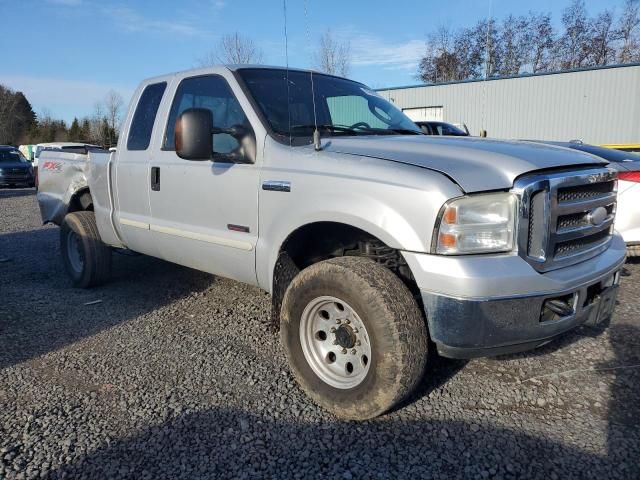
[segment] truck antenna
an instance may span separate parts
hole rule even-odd
[[[291,146],[292,142],[291,129],[291,122],[290,99],[290,93],[289,72],[288,49],[287,17],[287,7],[286,0],[283,0],[284,29],[285,54],[286,68],[287,101],[288,124],[289,128],[289,145]]]
[[[313,108],[314,124],[313,141],[315,150],[318,151],[322,150],[321,138],[320,133],[318,129],[317,114],[315,98],[315,93],[313,73],[313,68],[310,69],[311,92]],[[308,14],[308,0],[304,0],[304,9],[306,28],[307,40],[308,48],[311,48],[310,29]]]

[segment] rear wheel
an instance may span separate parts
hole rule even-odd
[[[61,252],[65,268],[72,280],[74,286],[83,288],[87,288],[99,285],[105,282],[109,278],[111,267],[111,250],[100,239],[93,211],[73,212],[65,216],[60,232]]]
[[[288,288],[283,302],[281,320],[281,338],[294,375],[305,392],[317,403],[338,416],[347,419],[362,420],[374,417],[387,411],[413,391],[423,374],[427,357],[427,329],[419,307],[406,286],[391,271],[369,259],[354,257],[342,257],[317,263],[299,273]]]

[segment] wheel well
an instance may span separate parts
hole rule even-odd
[[[94,211],[92,196],[88,188],[84,189],[80,190],[73,195],[70,201],[69,206],[67,213],[70,213],[78,211]]]
[[[394,272],[407,286],[415,297],[419,299],[419,290],[410,269],[399,250],[390,247],[373,235],[361,229],[345,224],[334,222],[317,222],[303,226],[291,233],[282,245],[274,269],[272,292],[272,321],[276,329],[279,323],[280,309],[287,287],[300,270],[318,262],[332,258],[344,256],[358,256],[370,258]]]

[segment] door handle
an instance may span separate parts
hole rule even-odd
[[[160,167],[152,167],[151,170],[151,187],[152,191],[159,191],[160,189]]]

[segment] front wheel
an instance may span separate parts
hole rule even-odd
[[[75,287],[88,288],[102,284],[109,278],[111,267],[111,249],[101,241],[93,212],[89,211],[81,211],[72,213],[66,215],[61,226],[60,235],[61,252],[65,268]]]
[[[419,307],[407,287],[391,271],[369,259],[354,257],[342,257],[313,264],[296,276],[287,290],[283,301],[281,319],[281,338],[294,375],[305,392],[317,403],[342,419],[363,420],[380,415],[401,401],[414,390],[423,375],[427,357],[427,329]]]

